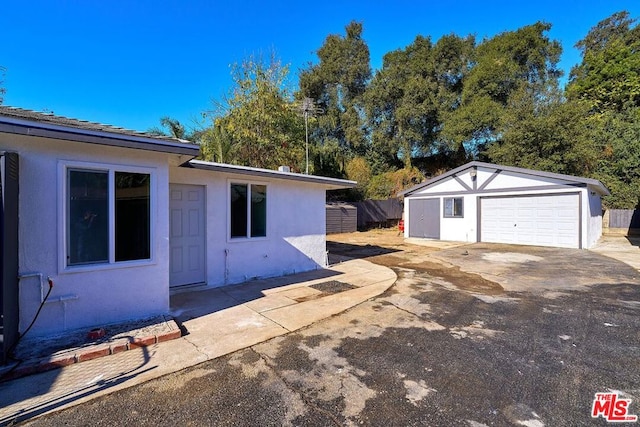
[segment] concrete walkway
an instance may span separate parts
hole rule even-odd
[[[591,250],[606,256],[616,259],[625,263],[640,271],[640,236],[632,236],[604,235]]]
[[[183,369],[297,330],[348,309],[382,293],[396,281],[397,276],[391,269],[359,259],[342,262],[327,269],[278,278],[254,281],[230,287],[178,293],[171,298],[172,314],[187,333],[181,338],[128,351],[5,382],[0,383],[0,426],[64,408]]]

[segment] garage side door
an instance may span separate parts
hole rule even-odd
[[[436,239],[440,239],[440,199],[409,199],[409,237],[431,238]]]
[[[579,194],[560,194],[558,195],[543,195],[520,197],[495,197],[481,198],[481,226],[480,241],[485,242],[502,243],[557,247],[580,248],[580,233]]]

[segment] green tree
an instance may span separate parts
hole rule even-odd
[[[640,107],[632,107],[620,113],[610,111],[594,117],[599,123],[595,137],[603,143],[603,148],[596,168],[591,175],[605,184],[612,194],[604,198],[604,205],[613,209],[631,209],[640,207]]]
[[[366,159],[362,157],[355,157],[349,161],[346,166],[346,170],[347,178],[357,182],[357,186],[354,190],[358,199],[363,199],[367,197],[367,187],[372,177],[371,170]]]
[[[500,120],[501,139],[488,146],[484,154],[496,163],[559,173],[585,176],[590,174],[595,170],[599,155],[599,147],[594,143],[593,132],[594,123],[589,117],[589,109],[587,104],[583,102],[566,103],[560,89],[554,88],[540,97],[538,93],[522,87],[512,94]]]
[[[634,208],[640,204],[640,28],[626,11],[616,13],[600,22],[576,45],[582,52],[582,62],[572,69],[566,92],[570,103],[584,102],[590,110],[587,122],[593,130],[592,140],[598,156],[597,167],[590,170],[590,176],[600,179],[611,191],[612,195],[604,199],[605,205],[610,208]]]
[[[266,168],[276,168],[281,165],[291,166],[295,170],[304,170],[304,126],[293,105],[293,98],[287,85],[288,67],[282,65],[272,54],[268,62],[252,56],[239,65],[235,65],[232,72],[234,86],[230,94],[219,107],[218,115],[213,118],[213,123],[222,129],[233,145],[231,161],[243,165]],[[217,131],[213,129],[213,137]]]
[[[371,75],[370,59],[368,46],[362,37],[363,24],[353,21],[346,26],[346,35],[329,35],[322,46],[317,52],[319,63],[310,65],[300,72],[298,98],[308,97],[315,100],[325,113],[317,118],[317,125],[310,137],[318,144],[328,144],[335,141],[339,149],[350,157],[353,153],[363,153],[367,147],[365,123],[363,115],[362,98]],[[342,170],[346,167],[343,156]],[[330,157],[340,157],[339,152]]]
[[[581,99],[590,102],[595,112],[614,110],[620,112],[626,108],[640,106],[640,27],[635,25],[636,20],[630,18],[628,12],[624,11],[616,13],[599,23],[591,29],[587,36],[576,44],[582,54],[582,62],[573,68],[570,75],[570,81],[567,87],[567,96],[571,99]]]
[[[462,88],[462,81],[467,72],[474,47],[474,40],[471,36],[463,38],[453,35],[443,36],[434,46],[429,37],[418,36],[410,46],[386,54],[383,59],[383,67],[374,77],[365,95],[366,108],[372,133],[372,162],[377,172],[383,171],[384,166],[401,166],[411,168],[411,157],[435,154],[449,148],[440,140],[440,131],[442,127],[442,117],[455,110],[459,104]]]
[[[166,116],[160,119],[160,123],[161,127],[154,127],[149,129],[148,132],[154,135],[163,136],[167,136],[178,139],[187,140],[191,140],[191,135],[188,134],[184,126],[176,119]]]
[[[559,42],[550,39],[544,34],[552,28],[550,24],[539,22],[513,31],[505,32],[484,41],[477,46],[470,72],[464,77],[460,105],[444,118],[443,138],[456,146],[463,145],[467,152],[474,155],[483,150],[485,146],[498,140],[503,136],[500,128],[501,118],[509,106],[510,99],[513,94],[524,89],[542,97],[550,86],[556,86],[561,73],[557,65],[562,50]]]
[[[201,152],[200,156],[203,160],[221,163],[234,163],[233,141],[224,127],[219,124],[214,123],[213,125],[202,131],[200,139]]]

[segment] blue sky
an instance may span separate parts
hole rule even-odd
[[[329,0],[314,2],[292,1],[116,0],[4,0],[0,12],[3,40],[0,46],[0,65],[5,66],[4,86],[7,91],[4,104],[139,130],[157,126],[162,115],[176,118],[188,126],[205,110],[211,109],[213,99],[219,99],[231,89],[230,65],[255,53],[275,51],[283,63],[290,65],[292,82],[297,82],[297,72],[310,62],[316,62],[315,53],[328,34],[343,34],[345,26],[353,19],[362,22],[374,69],[380,68],[384,53],[409,45],[417,35],[431,36],[434,41],[444,34],[475,35],[480,39],[542,20],[554,25],[548,36],[561,41],[564,51],[560,66],[567,73],[581,58],[573,46],[599,21],[620,10],[628,10],[633,18],[640,18],[640,0],[526,1],[377,1]]]

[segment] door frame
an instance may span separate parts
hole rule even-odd
[[[409,206],[408,208],[409,214],[408,228],[408,237],[413,238],[426,238],[439,240],[441,235],[441,198],[437,197],[429,197],[427,198],[409,198]],[[433,219],[437,221],[437,236],[424,236],[424,227],[420,236],[413,234],[412,225],[416,223],[414,217],[417,213],[420,215],[425,215],[424,208],[427,202],[437,203],[437,205],[434,211],[434,217]],[[416,212],[416,205],[420,206],[421,212]]]
[[[482,242],[482,199],[511,198],[537,197],[548,196],[571,195],[578,195],[578,250],[583,248],[582,240],[583,234],[582,225],[583,227],[583,205],[582,200],[583,196],[581,191],[570,191],[568,192],[536,193],[522,194],[497,195],[487,196],[478,196],[476,201],[477,209],[477,241]]]
[[[173,290],[185,287],[206,284],[207,280],[207,200],[207,186],[200,184],[170,183],[169,188],[169,258],[168,262],[169,266],[169,288]],[[203,280],[199,282],[180,284],[175,285],[171,283],[171,274],[172,256],[171,252],[172,248],[171,225],[171,205],[172,201],[171,196],[171,191],[173,186],[189,187],[201,189],[203,195],[202,202],[202,217],[203,225],[201,233],[203,248],[202,272],[203,276]]]

